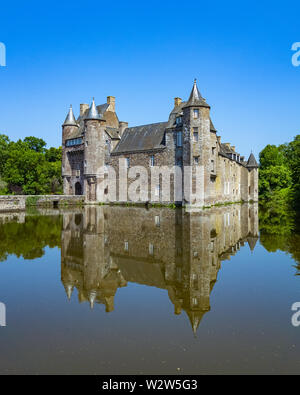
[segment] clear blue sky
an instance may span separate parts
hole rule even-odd
[[[6,133],[12,140],[32,135],[44,138],[50,146],[59,146],[61,142],[61,127],[71,102],[77,116],[79,112],[79,103],[90,102],[94,95],[98,104],[105,102],[107,94],[116,96],[117,111],[120,120],[128,121],[131,126],[166,120],[173,105],[173,97],[178,96],[187,99],[196,76],[201,93],[211,106],[212,118],[224,142],[232,142],[242,154],[248,155],[252,148],[256,155],[267,143],[278,144],[291,140],[300,130],[300,69],[292,66],[292,44],[300,40],[299,18],[300,4],[295,1],[276,2],[270,1],[196,1],[106,1],[70,2],[62,1],[5,2],[1,4],[0,25],[0,42],[4,42],[7,48],[7,68],[0,67],[0,133]]]

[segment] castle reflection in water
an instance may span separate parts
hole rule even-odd
[[[63,224],[61,244],[61,279],[69,299],[75,287],[78,292],[79,302],[89,302],[92,309],[96,303],[104,304],[107,312],[114,311],[114,300],[117,290],[131,282],[167,290],[168,296],[174,307],[175,314],[180,314],[185,311],[190,321],[193,330],[195,333],[205,313],[210,310],[210,294],[216,282],[222,261],[228,259],[247,243],[252,251],[255,247],[258,237],[258,205],[236,205],[189,213],[180,209],[154,208],[148,209],[134,207],[86,206],[80,211],[63,212]]]

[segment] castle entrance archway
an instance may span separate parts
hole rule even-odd
[[[77,182],[75,185],[75,195],[82,195],[82,187],[80,182]]]

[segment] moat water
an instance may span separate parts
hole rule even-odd
[[[257,205],[235,205],[198,212],[186,212],[180,209],[92,206],[61,211],[55,210],[14,214],[0,214],[0,301],[6,305],[6,327],[0,327],[0,374],[159,374],[300,373],[300,327],[292,326],[292,305],[300,300],[300,236],[294,233],[288,236],[272,229],[266,234],[259,229],[258,209]]]

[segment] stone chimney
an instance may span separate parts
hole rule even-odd
[[[231,149],[230,143],[225,143],[225,146],[229,149]]]
[[[119,124],[119,130],[120,138],[127,127],[128,129],[128,122],[126,122],[120,121]]]
[[[217,136],[218,143],[221,144],[221,136]]]
[[[80,116],[83,116],[85,112],[89,109],[89,104],[80,104]]]
[[[235,152],[236,151],[236,147],[234,146],[232,146],[231,149]]]
[[[113,96],[107,96],[107,103],[109,104],[108,111],[116,112],[115,111],[115,97]]]
[[[174,103],[175,107],[179,106],[182,102],[182,99],[178,97],[174,98]]]

